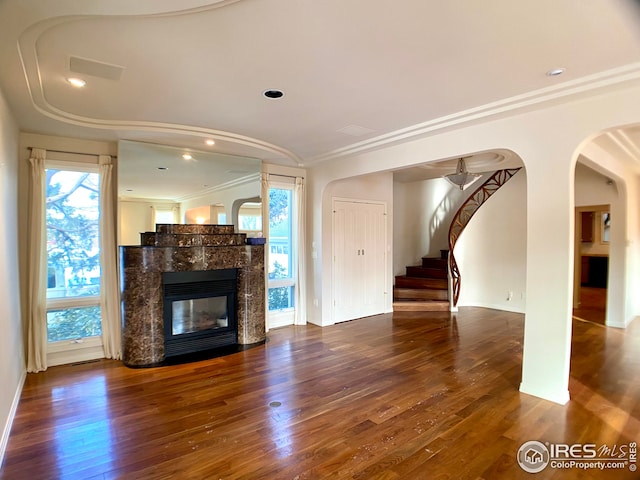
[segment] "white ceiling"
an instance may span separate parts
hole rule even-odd
[[[104,140],[137,140],[261,159],[286,165],[313,166],[324,160],[434,132],[464,118],[484,118],[519,102],[534,104],[539,99],[640,78],[639,14],[632,0],[535,1],[491,0],[374,0],[82,0],[0,0],[0,85],[23,131]],[[640,130],[637,126],[607,133],[597,140],[604,147],[640,165]],[[88,84],[82,90],[71,87],[65,80],[71,75],[83,77]],[[274,101],[261,95],[266,89],[281,89],[285,96]],[[552,78],[544,73],[561,66],[565,74]],[[206,138],[216,139],[213,148],[203,144]]]
[[[119,143],[118,155],[127,161],[118,163],[118,195],[121,200],[147,199],[171,201],[179,203],[217,190],[249,184],[260,184],[261,165],[259,160],[199,150],[178,148],[164,145],[124,140]],[[192,158],[182,159],[185,153],[189,154]],[[256,186],[255,191],[261,190]]]

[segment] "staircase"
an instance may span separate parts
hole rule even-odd
[[[449,311],[450,306],[448,295],[448,267],[447,262],[448,250],[442,250],[440,258],[423,257],[421,266],[406,266],[406,275],[395,276],[393,311]]]
[[[393,311],[450,311],[449,286],[449,270],[451,274],[452,295],[451,304],[455,308],[458,302],[461,284],[461,274],[454,255],[454,248],[459,237],[471,219],[481,206],[500,188],[522,168],[516,168],[499,170],[495,172],[465,200],[454,216],[449,228],[448,241],[449,250],[441,250],[441,258],[429,258],[423,257],[421,266],[406,266],[406,275],[395,276]]]

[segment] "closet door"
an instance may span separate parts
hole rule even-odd
[[[333,211],[333,230],[334,234],[333,249],[333,321],[339,322],[376,314],[383,313],[385,306],[386,228],[385,205],[350,201],[335,200]]]

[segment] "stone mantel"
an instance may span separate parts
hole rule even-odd
[[[167,272],[202,271],[236,268],[238,272],[237,299],[238,342],[241,346],[263,342],[266,338],[264,245],[246,245],[246,235],[233,233],[233,225],[163,225],[157,225],[156,232],[141,233],[141,246],[120,246],[120,253],[122,318],[123,322],[123,361],[127,366],[140,367],[159,365],[165,361],[164,348],[163,299],[162,273]]]

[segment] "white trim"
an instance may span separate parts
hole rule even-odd
[[[566,102],[581,94],[586,94],[598,89],[620,85],[640,78],[640,62],[636,62],[553,86],[536,90],[437,118],[375,137],[331,151],[307,160],[304,166],[311,166],[317,163],[342,157],[348,156],[426,135],[432,135],[441,131],[473,122],[484,120],[491,117],[514,115],[523,110],[531,107],[560,101]]]
[[[45,169],[51,170],[55,170],[88,173],[99,174],[99,167],[97,163],[97,156],[95,162],[83,161],[70,161],[50,159],[50,158],[45,159]]]
[[[46,307],[47,311],[65,309],[97,306],[101,306],[101,299],[99,295],[96,296],[76,297],[59,297],[47,298]]]
[[[176,199],[175,202],[180,203],[206,196],[212,193],[226,190],[244,185],[253,183],[260,180],[261,174],[259,173],[255,173],[223,183],[214,186],[204,190],[200,190],[196,193],[188,194]]]
[[[47,347],[47,362],[48,366],[62,365],[104,358],[104,353],[102,337],[90,337],[75,341],[69,340],[49,343]]]
[[[3,428],[1,437],[0,438],[0,470],[2,467],[3,461],[12,427],[19,403],[26,378],[27,372],[24,370],[18,383],[18,386],[14,395],[8,417]]]
[[[268,279],[268,288],[271,289],[285,287],[296,287],[296,279],[292,277],[287,277],[289,278],[284,278]]]
[[[373,204],[378,205],[383,205],[385,208],[384,212],[387,216],[387,202],[385,201],[370,200],[366,199],[361,199],[345,197],[337,197],[333,196],[332,199],[332,210],[335,206],[335,202],[337,201],[355,203]]]
[[[629,324],[625,324],[624,321],[620,322],[612,321],[607,320],[605,323],[605,326],[614,328],[625,329],[627,328]]]
[[[267,314],[269,329],[280,328],[280,327],[289,326],[294,324],[295,314],[294,308],[287,308],[287,309],[268,311]]]
[[[489,309],[508,312],[521,314],[525,314],[525,307],[519,308],[513,308],[506,306],[503,304],[496,304],[481,302],[471,302],[462,304],[459,302],[457,307],[470,307],[484,308]],[[456,307],[455,311],[459,311]]]
[[[291,192],[290,217],[291,224],[290,241],[291,248],[289,254],[291,257],[291,276],[285,278],[269,279],[268,272],[270,262],[269,258],[271,254],[269,238],[270,234],[268,230],[269,216],[263,219],[263,233],[267,224],[266,236],[267,240],[265,247],[265,268],[267,271],[266,282],[266,307],[267,325],[268,329],[291,325],[295,324],[295,309],[300,307],[294,303],[295,295],[291,300],[294,306],[286,309],[276,310],[269,310],[269,302],[268,293],[270,289],[277,288],[288,288],[292,287],[295,291],[299,286],[298,279],[296,273],[298,269],[298,262],[303,260],[299,258],[298,251],[298,241],[296,233],[295,218],[296,199],[295,184],[295,179],[288,177],[283,177],[276,174],[269,174],[268,187],[266,198],[269,198],[269,190],[273,189],[286,190]],[[267,201],[267,211],[269,211],[269,201]],[[278,177],[275,181],[272,177]]]

